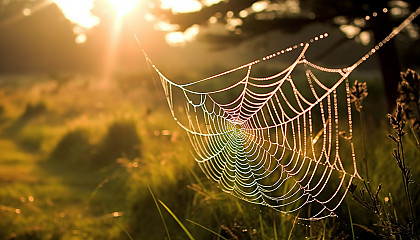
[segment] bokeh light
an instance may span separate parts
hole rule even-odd
[[[91,11],[94,6],[94,0],[75,0],[71,1],[65,0],[52,0],[60,8],[67,19],[81,27],[89,29],[99,24],[100,21],[98,17],[93,15]]]

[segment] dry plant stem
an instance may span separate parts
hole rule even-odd
[[[420,147],[420,144],[419,137],[416,132],[415,132],[413,127],[412,124],[409,124],[410,127],[413,133],[413,135],[416,141],[418,147]],[[416,103],[417,107],[416,109],[418,113],[419,118],[420,116],[420,106],[419,102]],[[419,129],[416,130],[420,131]]]
[[[365,166],[366,175],[366,179],[369,185],[370,180],[369,179],[369,174],[368,169],[366,149],[365,134],[365,130],[364,117],[363,110],[362,108],[359,112],[359,114],[361,125],[362,136],[363,154],[363,159]]]
[[[411,195],[409,188],[410,179],[409,178],[407,170],[408,168],[406,167],[404,153],[403,147],[402,140],[403,133],[398,132],[398,141],[397,146],[398,156],[402,159],[400,160],[402,165],[400,166],[402,173],[403,183],[406,196],[409,206],[412,220],[414,235],[417,239],[419,238],[416,223]]]
[[[397,162],[397,164],[400,169],[402,176],[403,184],[406,197],[411,215],[411,233],[414,238],[418,240],[418,234],[415,217],[414,213],[412,200],[409,188],[409,183],[412,182],[411,177],[410,168],[406,166],[402,137],[406,134],[403,130],[406,122],[402,119],[403,115],[403,110],[402,105],[398,104],[396,113],[395,117],[391,115],[388,115],[390,122],[393,127],[395,131],[395,135],[389,133],[389,137],[396,143],[396,147],[393,152],[393,156]]]
[[[417,135],[417,134],[414,129],[412,125],[409,124],[409,126],[411,130],[415,140],[418,147],[420,147],[420,143],[419,138]]]
[[[382,225],[386,240],[387,239],[394,239],[393,236],[394,236],[393,231],[392,225],[389,220],[387,222],[387,217],[382,210],[383,208],[379,199],[379,195],[381,190],[381,185],[379,185],[377,190],[374,194],[370,188],[370,184],[369,186],[365,179],[363,182],[365,188],[360,189],[360,197],[356,196],[354,192],[355,188],[352,192],[352,196],[354,200],[355,200],[368,210],[375,214],[380,222],[381,227]],[[366,199],[365,197],[365,191],[368,195]]]
[[[370,201],[372,202],[371,210],[378,215],[379,218],[384,226],[385,226],[385,222],[383,219],[382,208],[378,199],[379,199],[379,193],[381,189],[381,184],[379,185],[375,195],[372,191],[371,191],[369,183],[367,181],[363,181],[363,182],[365,186],[367,194],[368,193]],[[369,207],[369,205],[365,204],[367,207],[368,209]]]
[[[359,113],[360,122],[362,135],[363,155],[363,161],[365,165],[366,177],[367,182],[369,183],[369,175],[368,170],[366,149],[365,134],[364,117],[362,101],[368,96],[368,91],[366,82],[358,82],[358,80],[355,80],[351,89],[350,90],[350,102],[354,103],[355,108]]]

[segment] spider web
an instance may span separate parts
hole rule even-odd
[[[330,68],[318,65],[308,60],[306,53],[312,43],[329,36],[324,34],[314,38],[307,43],[301,43],[241,66],[213,76],[187,84],[178,84],[166,78],[143,52],[155,71],[159,75],[171,113],[174,119],[188,134],[197,163],[208,178],[218,183],[221,189],[245,201],[270,207],[287,214],[297,215],[300,219],[313,220],[336,216],[334,212],[340,205],[344,199],[351,183],[355,178],[362,179],[357,171],[355,150],[353,145],[352,114],[350,101],[349,76],[354,70],[409,24],[420,12],[420,7],[382,41],[354,64],[346,68]],[[264,75],[259,72],[257,67],[268,62],[274,62],[279,55],[293,54],[297,55],[290,65],[277,72]]]

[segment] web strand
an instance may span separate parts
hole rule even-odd
[[[399,33],[420,14],[420,7],[377,45],[361,58],[349,67],[340,69],[324,67],[311,62],[305,54],[313,42],[326,38],[329,34],[323,34],[305,43],[298,44],[230,70],[187,84],[178,84],[166,78],[152,62],[143,49],[145,57],[160,78],[171,113],[174,119],[187,133],[193,149],[195,159],[206,176],[219,184],[223,190],[245,201],[270,207],[286,214],[299,214],[299,219],[314,220],[335,216],[334,212],[343,201],[353,180],[361,178],[357,170],[356,156],[352,140],[353,134],[353,125],[350,99],[349,76],[354,70]],[[293,52],[300,51],[295,60],[287,67],[272,75],[263,77],[255,75],[254,67],[284,54]],[[231,85],[209,90],[208,83],[215,85],[223,83],[226,78],[230,78]],[[244,75],[236,79],[231,79],[230,74],[243,71]]]

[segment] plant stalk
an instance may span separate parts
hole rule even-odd
[[[361,125],[362,136],[363,154],[363,161],[365,165],[366,179],[368,183],[370,182],[369,178],[369,174],[368,169],[366,148],[365,135],[365,126],[364,121],[363,110],[362,108],[359,112],[360,121]]]
[[[402,164],[401,168],[404,188],[410,211],[412,220],[414,235],[417,239],[419,238],[417,228],[416,222],[413,205],[411,195],[409,188],[409,184],[410,182],[406,173],[407,169],[405,162],[404,151],[402,141],[402,134],[399,134],[398,137],[399,143],[398,141],[397,147],[397,151],[401,151],[401,160]]]

